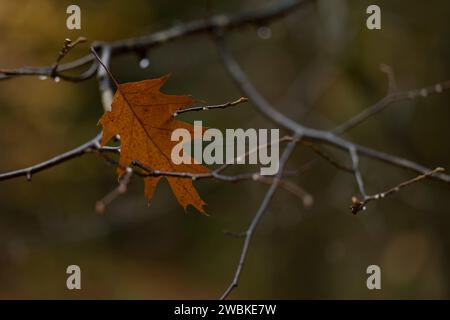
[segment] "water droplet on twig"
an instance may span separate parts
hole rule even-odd
[[[146,69],[150,64],[150,62],[148,58],[142,58],[139,62],[139,67],[142,69]]]
[[[424,88],[420,90],[420,95],[425,98],[426,96],[427,98],[428,93],[427,89]]]
[[[262,26],[257,29],[257,35],[262,39],[270,39],[272,35],[272,31],[270,27],[264,26]]]

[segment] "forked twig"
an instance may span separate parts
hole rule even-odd
[[[69,52],[71,49],[75,48],[78,44],[83,43],[87,41],[87,38],[83,37],[78,37],[74,42],[69,38],[64,39],[64,44],[60,51],[59,50],[58,56],[55,62],[52,67],[50,75],[51,77],[56,79],[57,74],[57,70],[60,62]]]
[[[365,195],[362,201],[356,197],[357,196],[352,197],[352,203],[350,207],[353,214],[356,214],[362,210],[366,210],[366,207],[369,202],[382,199],[393,194],[398,192],[402,189],[406,187],[410,186],[427,178],[428,178],[435,173],[439,172],[443,172],[446,170],[442,167],[438,167],[433,170],[429,171],[429,172],[418,176],[414,178],[403,182],[394,187],[391,188],[383,192],[378,193],[373,195]]]
[[[272,183],[269,189],[265,195],[259,207],[248,228],[243,234],[245,238],[238,264],[235,271],[232,281],[220,298],[220,300],[226,299],[233,290],[238,286],[240,277],[247,257],[250,244],[256,228],[264,215],[277,189],[285,166],[297,143],[300,139],[301,135],[297,134],[286,146],[280,159],[279,170]]]

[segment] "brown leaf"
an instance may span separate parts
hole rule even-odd
[[[106,112],[99,121],[103,128],[102,146],[106,144],[111,138],[118,134],[121,138],[121,150],[118,171],[119,179],[124,173],[124,168],[134,161],[138,161],[145,166],[154,170],[177,172],[205,173],[209,170],[198,163],[174,165],[171,159],[171,149],[179,142],[171,141],[172,131],[178,128],[184,128],[190,131],[192,138],[194,135],[193,126],[187,123],[179,121],[173,119],[173,114],[178,110],[192,105],[196,102],[188,96],[167,95],[159,91],[170,75],[167,75],[160,78],[122,84],[119,85],[113,99],[111,112]],[[205,213],[203,209],[205,202],[201,199],[193,185],[192,180],[188,178],[166,177],[173,192],[178,202],[185,210],[190,204],[202,213]],[[144,177],[145,193],[150,203],[157,185],[162,177]]]

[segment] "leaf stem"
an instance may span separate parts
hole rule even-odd
[[[94,56],[96,59],[100,64],[106,71],[111,79],[114,83],[117,89],[118,87],[119,89],[119,84],[118,82],[113,75],[107,66],[105,65],[97,54],[94,48],[92,47],[91,46],[91,51]]]

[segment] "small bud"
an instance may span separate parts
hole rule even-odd
[[[310,195],[305,195],[303,199],[303,204],[305,208],[309,208],[312,207],[312,206],[314,202],[314,198]]]
[[[105,207],[104,203],[102,201],[98,201],[95,206],[95,208],[96,212],[100,214],[104,213]]]

